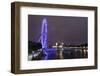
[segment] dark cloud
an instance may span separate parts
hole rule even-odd
[[[39,37],[40,37],[41,29],[42,21],[44,17],[47,19],[48,26],[48,30],[47,41],[49,45],[51,45],[55,43],[56,42],[62,42],[66,43],[75,44],[87,43],[88,39],[88,18],[86,17],[71,17],[67,16],[69,17],[65,16],[67,17],[61,16],[51,16],[35,15],[29,15],[28,18],[28,39],[32,41],[38,41]]]

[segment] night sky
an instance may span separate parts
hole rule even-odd
[[[62,16],[52,16],[36,15],[28,15],[28,40],[37,42],[39,40],[41,32],[41,27],[43,18],[46,18],[47,20],[48,25],[47,30],[48,28],[47,41],[48,45],[54,45],[56,41],[57,42],[63,42],[67,44],[72,44],[72,45],[76,44],[74,45],[85,43],[89,42],[88,41],[88,18],[86,17],[78,17]]]

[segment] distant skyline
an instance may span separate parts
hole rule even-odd
[[[69,43],[73,45],[73,44],[77,44],[86,43],[88,42],[88,18],[86,17],[79,17],[63,16],[52,16],[36,15],[28,15],[28,40],[37,42],[40,36],[41,32],[42,21],[44,17],[47,19],[47,23],[48,25],[47,30],[48,28],[47,41],[48,45],[52,45],[56,43],[54,42],[62,42],[66,43],[70,44]]]

